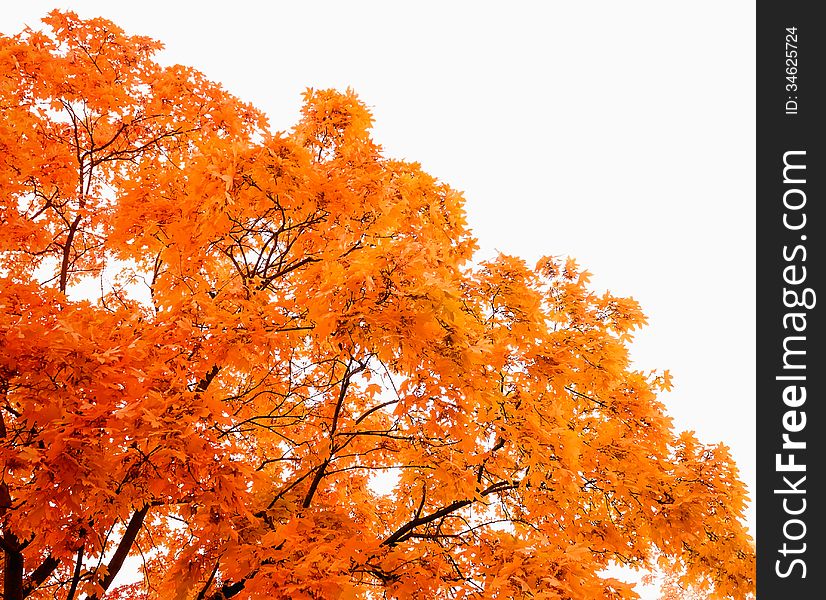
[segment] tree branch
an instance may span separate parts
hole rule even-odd
[[[197,395],[199,395],[205,392],[220,370],[220,367],[217,365],[213,365],[211,369],[205,374],[203,378],[199,380],[194,390]]]
[[[230,584],[228,583],[223,585],[216,593],[209,597],[209,600],[225,600],[238,594],[244,589],[246,581],[252,576],[252,574],[237,582]]]
[[[307,494],[302,504],[305,509],[310,507],[313,497],[321,481],[325,475],[326,469],[333,457],[336,451],[335,442],[335,437],[341,411],[350,383],[352,377],[366,368],[366,362],[360,364],[357,368],[350,370],[350,364],[347,365],[347,370],[341,382],[341,386],[335,407],[330,430],[330,454],[318,467]]]
[[[197,596],[195,600],[204,600],[207,592],[213,582],[218,570],[221,559],[217,560],[213,569],[204,585]]]
[[[478,501],[478,499],[469,499],[457,500],[452,503],[424,516],[417,516],[397,530],[383,541],[380,545],[392,546],[405,541],[410,538],[414,529],[422,525],[432,522]],[[490,486],[479,493],[481,497],[519,487],[519,481],[501,481]]]
[[[31,573],[23,587],[23,598],[27,597],[39,587],[54,571],[58,566],[60,561],[49,554],[39,566]]]
[[[320,482],[323,478],[325,474],[326,468],[329,464],[331,458],[326,458],[316,469],[316,473],[311,483],[307,493],[301,506],[306,509],[310,507],[312,500]]]
[[[24,558],[20,549],[20,543],[15,534],[9,530],[4,530],[0,538],[0,543],[4,551],[3,580],[3,600],[23,600],[23,588]],[[0,482],[0,518],[5,517],[5,513],[12,507],[12,499],[8,485],[4,482]],[[6,438],[7,431],[4,417],[0,411],[0,439]]]
[[[123,565],[139,532],[150,506],[151,505],[148,504],[134,513],[114,554],[107,567],[107,573],[101,583],[104,592],[109,588]],[[87,600],[99,600],[96,594]]]
[[[77,590],[77,587],[79,583],[82,570],[84,547],[82,544],[78,550],[76,562],[69,592],[67,596],[66,600],[73,600]]]

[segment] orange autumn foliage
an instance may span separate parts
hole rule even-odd
[[[675,432],[656,393],[669,386],[668,374],[642,374],[630,366],[627,344],[645,318],[634,300],[591,292],[586,274],[571,260],[544,259],[533,269],[511,255],[477,264],[460,194],[411,163],[387,158],[370,136],[371,115],[351,92],[307,91],[301,120],[291,133],[270,133],[262,115],[192,69],[154,63],[157,42],[127,35],[112,22],[53,11],[44,21],[49,29],[0,37],[0,259],[0,521],[4,599],[149,598],[185,600],[234,598],[331,599],[532,598],[584,600],[636,598],[632,587],[603,573],[613,562],[648,570],[662,563],[712,598],[744,599],[754,588],[754,548],[742,522],[746,490],[724,445],[703,445],[692,434]],[[145,569],[141,582],[119,588],[112,583],[130,555]]]

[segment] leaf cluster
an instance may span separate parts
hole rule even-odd
[[[753,590],[753,545],[742,523],[746,490],[726,449],[674,431],[657,393],[671,384],[667,373],[638,373],[629,362],[627,343],[646,320],[635,300],[591,292],[587,275],[572,261],[546,258],[533,268],[511,255],[476,264],[461,194],[412,163],[387,158],[370,136],[371,114],[352,92],[307,90],[301,120],[290,133],[270,133],[262,115],[192,69],[157,65],[158,42],[128,35],[109,21],[53,11],[44,21],[49,29],[0,38],[0,293],[0,524],[5,598],[174,598],[178,600],[240,598],[468,598],[635,599],[633,587],[601,574],[614,563],[650,570],[660,563],[714,598],[743,598]],[[142,562],[143,581],[115,589],[111,585],[129,555]]]

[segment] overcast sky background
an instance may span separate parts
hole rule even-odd
[[[570,255],[593,274],[593,288],[637,298],[649,318],[649,326],[637,335],[631,353],[640,369],[671,369],[676,387],[663,397],[678,428],[695,430],[703,441],[728,443],[752,492],[755,480],[755,187],[754,5],[743,0],[678,3],[657,1],[523,2],[250,2],[28,0],[2,4],[0,30],[7,35],[37,23],[52,7],[70,8],[83,17],[105,16],[133,34],[149,35],[167,45],[160,62],[192,65],[268,114],[273,130],[288,130],[297,120],[304,88],[353,88],[375,115],[374,137],[388,156],[418,161],[430,173],[465,193],[467,214],[485,256],[497,250],[534,260],[543,255]]]

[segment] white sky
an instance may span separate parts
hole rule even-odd
[[[752,2],[707,0],[684,3],[655,1],[525,2],[285,2],[144,0],[140,2],[30,0],[6,3],[0,8],[0,32],[14,34],[55,7],[70,8],[84,17],[105,16],[132,33],[152,36],[167,45],[161,61],[194,66],[268,113],[273,129],[288,130],[296,121],[304,88],[353,87],[375,116],[374,137],[390,156],[419,161],[428,172],[465,192],[470,223],[485,253],[499,250],[534,261],[543,254],[572,255],[593,274],[594,287],[637,298],[649,318],[649,327],[639,334],[631,350],[640,368],[671,369],[676,389],[664,397],[678,428],[695,430],[703,441],[728,443],[752,491],[755,479],[755,63],[754,48],[755,10]]]

